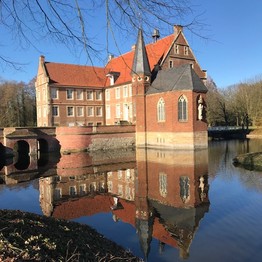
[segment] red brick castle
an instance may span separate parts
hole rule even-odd
[[[89,126],[130,124],[135,125],[136,133],[136,147],[143,147],[182,149],[207,148],[207,126],[205,117],[206,107],[205,101],[207,89],[205,85],[206,72],[201,69],[185,37],[181,26],[174,26],[174,33],[159,40],[158,30],[154,36],[154,42],[145,46],[142,30],[139,30],[136,44],[131,51],[118,57],[111,56],[105,67],[84,66],[46,62],[44,56],[40,57],[36,83],[37,105],[37,126]]]

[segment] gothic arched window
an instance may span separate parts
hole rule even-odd
[[[160,98],[157,105],[157,116],[158,122],[165,121],[165,103],[163,99],[164,98]]]
[[[188,119],[188,105],[187,98],[183,95],[179,97],[178,104],[178,120],[181,121],[187,121]]]

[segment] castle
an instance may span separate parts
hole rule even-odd
[[[44,56],[40,56],[36,82],[37,120],[37,126],[80,126],[123,125],[135,125],[137,147],[169,148],[174,149],[187,149],[206,148],[208,143],[207,126],[205,115],[206,109],[205,101],[207,89],[205,85],[206,71],[201,69],[186,39],[181,26],[174,25],[174,34],[159,39],[159,32],[155,30],[153,42],[145,46],[142,29],[139,30],[136,45],[128,52],[118,57],[111,56],[105,67],[85,66],[47,62]]]

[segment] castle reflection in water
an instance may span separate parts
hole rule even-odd
[[[200,221],[209,208],[208,189],[208,156],[206,150],[198,151],[162,151],[137,149],[136,151],[123,151],[91,154],[81,153],[62,156],[57,166],[57,175],[39,179],[40,202],[44,215],[67,219],[73,219],[83,216],[88,216],[104,212],[111,212],[115,222],[120,220],[135,227],[137,232],[143,253],[147,257],[152,238],[159,240],[161,253],[165,244],[178,248],[182,258],[188,258],[190,245],[197,230]]]
[[[6,163],[1,171],[2,178],[6,184],[14,183],[39,177],[39,201],[44,215],[65,219],[74,219],[85,216],[89,216],[101,213],[111,213],[113,219],[116,223],[120,220],[133,226],[137,232],[142,251],[146,257],[150,251],[150,244],[153,237],[159,241],[159,252],[164,252],[165,244],[179,249],[180,257],[186,259],[189,255],[189,250],[200,221],[209,210],[208,188],[208,150],[190,151],[169,151],[146,149],[136,149],[135,151],[129,150],[122,150],[106,152],[86,153],[76,153],[59,156],[50,156],[45,162],[42,158],[31,162],[27,170],[15,170],[15,164]]]

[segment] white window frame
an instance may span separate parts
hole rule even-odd
[[[74,107],[72,106],[67,106],[67,116],[70,117],[74,117]],[[69,109],[72,108],[72,114],[68,114],[70,113],[69,110]]]
[[[94,107],[92,106],[88,106],[87,109],[87,116],[90,117],[94,116]],[[91,112],[90,114],[89,110],[90,108]]]
[[[120,118],[121,114],[121,105],[120,104],[116,104],[116,118]]]
[[[120,92],[120,87],[116,87],[115,92],[115,97],[116,99],[120,99],[120,95],[121,97]]]
[[[79,106],[75,109],[77,109],[77,116],[80,117],[84,116],[84,108],[81,106]],[[81,113],[79,110],[81,109]],[[80,112],[80,114],[78,113]]]
[[[102,106],[97,106],[96,109],[96,116],[97,116],[101,117],[103,114],[102,110]]]
[[[87,100],[93,100],[94,98],[93,90],[87,90],[86,96]]]
[[[51,87],[51,99],[58,99],[58,88]]]
[[[76,89],[76,99],[79,100],[83,100],[83,89]]]
[[[160,98],[157,105],[157,116],[158,122],[165,122],[166,118],[165,120],[165,102],[163,98]]]
[[[123,87],[123,97],[126,97],[124,98],[128,97],[128,86],[127,85]]]
[[[72,89],[66,89],[66,99],[69,100],[73,100],[74,98],[74,90]]]
[[[96,100],[99,101],[103,100],[102,99],[102,90],[98,90],[96,91],[95,92]]]
[[[57,106],[52,106],[52,116],[57,117],[59,116],[59,107]],[[54,111],[56,107],[56,113],[58,114],[54,114]]]
[[[106,89],[105,92],[105,97],[106,101],[109,101],[110,99],[110,89]]]
[[[106,119],[110,119],[111,117],[111,112],[110,105],[106,105]]]

